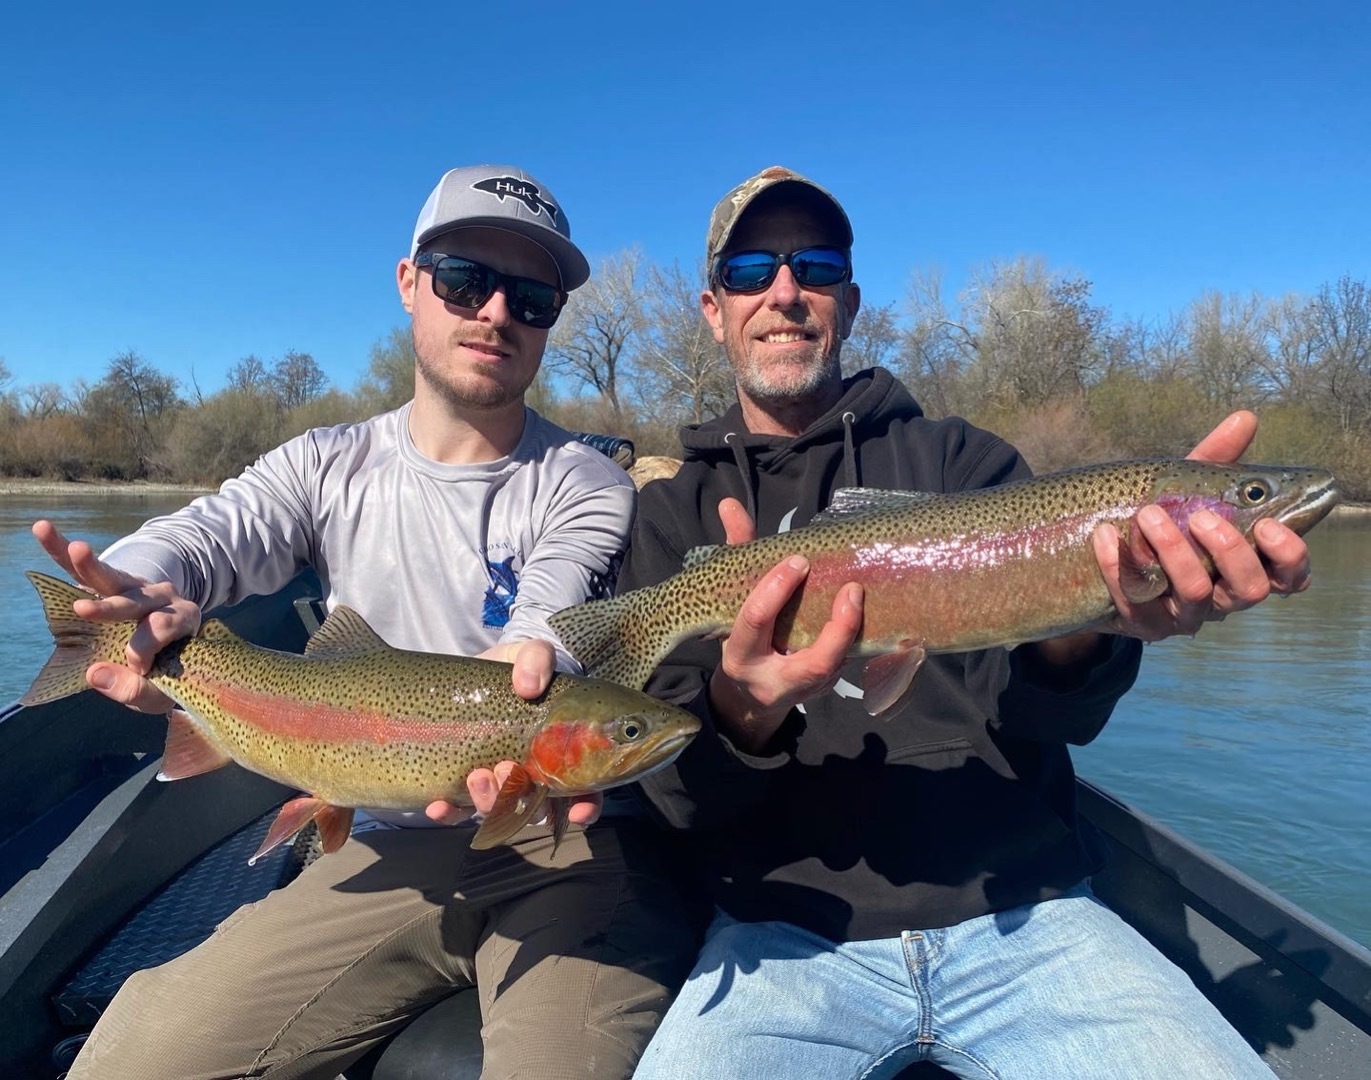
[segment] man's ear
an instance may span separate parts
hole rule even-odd
[[[848,283],[844,291],[842,308],[844,315],[840,330],[842,339],[846,340],[851,332],[860,307],[860,287],[854,283]]]
[[[402,305],[408,314],[413,315],[414,298],[418,277],[418,271],[411,259],[401,259],[397,266],[396,273],[396,282]]]
[[[724,344],[724,338],[722,308],[718,297],[712,291],[706,290],[701,293],[700,300],[701,311],[705,319],[710,326],[717,343]]]

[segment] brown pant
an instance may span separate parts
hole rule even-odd
[[[335,854],[321,857],[288,886],[235,913],[203,944],[180,958],[129,978],[100,1021],[69,1074],[71,1080],[205,1080],[243,1077],[330,1078],[430,1005],[460,988],[477,984],[483,1021],[484,1078],[628,1077],[695,957],[701,913],[682,902],[663,864],[662,836],[646,821],[615,819],[567,835],[553,859],[547,829],[525,828],[515,844],[487,852],[470,852],[471,829],[380,830],[357,835]]]

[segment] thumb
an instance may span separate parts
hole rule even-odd
[[[719,505],[719,516],[725,530],[726,542],[731,545],[749,542],[755,538],[755,526],[749,513],[738,500],[730,497],[722,500]]]

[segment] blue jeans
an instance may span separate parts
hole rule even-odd
[[[987,916],[945,929],[905,931],[899,938],[836,944],[785,922],[741,923],[718,913],[695,968],[640,1061],[634,1080],[845,1078],[890,1077],[914,1061],[931,1060],[960,1077],[1002,1080],[1122,1080],[1272,1078],[1270,1070],[1183,973],[1083,886],[1066,897]]]

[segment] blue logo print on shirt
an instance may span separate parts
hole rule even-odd
[[[518,580],[512,566],[516,556],[511,556],[497,563],[487,560],[488,572],[491,582],[485,593],[483,605],[482,618],[483,625],[488,628],[499,629],[507,625],[518,590]]]

